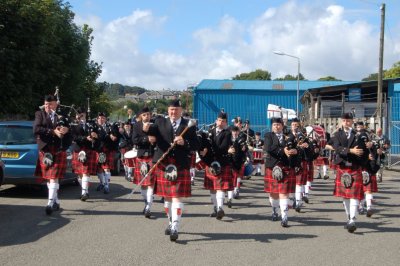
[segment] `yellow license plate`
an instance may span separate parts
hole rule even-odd
[[[1,154],[1,158],[10,158],[15,159],[19,158],[19,153],[17,152],[10,152],[2,151]]]

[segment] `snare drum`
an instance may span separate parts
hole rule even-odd
[[[135,166],[136,159],[137,155],[137,151],[136,149],[132,149],[124,154],[124,162],[127,167],[134,168]]]
[[[254,147],[253,153],[253,157],[254,163],[262,163],[263,161],[263,149],[255,148]]]

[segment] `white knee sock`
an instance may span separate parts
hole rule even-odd
[[[228,191],[227,194],[228,200],[232,200],[233,198],[233,193],[234,195],[233,191]]]
[[[350,220],[353,221],[356,219],[356,215],[358,211],[359,201],[358,199],[350,199],[350,210],[349,212],[350,216]]]
[[[295,192],[295,198],[297,202],[301,202],[302,198],[302,186],[300,185],[296,185]]]
[[[240,187],[241,178],[239,176],[237,179],[237,184],[235,184],[237,188],[241,188]]]
[[[107,186],[109,185],[111,178],[111,173],[109,171],[105,171],[104,174],[104,185]]]
[[[195,168],[190,168],[190,173],[191,179],[193,182],[195,175]]]
[[[269,201],[271,205],[273,213],[277,213],[278,209],[280,205],[279,199],[274,199],[270,197],[269,196]]]
[[[373,194],[366,194],[365,197],[366,204],[367,206],[367,211],[369,208],[370,210],[372,206]]]
[[[104,179],[105,177],[103,172],[99,173],[97,173],[98,178],[101,184],[104,184],[105,183]]]
[[[281,210],[281,214],[282,220],[283,220],[287,219],[288,213],[288,211],[289,199],[279,199],[279,205]]]
[[[312,185],[310,181],[307,181],[307,182],[304,188],[305,190],[305,194],[308,195],[310,191],[311,187],[311,185]]]
[[[173,202],[171,206],[172,210],[171,212],[172,216],[172,229],[176,230],[177,231],[179,230],[179,226],[181,218],[183,211],[184,204],[180,202]]]
[[[217,204],[216,193],[210,193],[211,201],[214,207],[217,207]]]
[[[141,195],[144,201],[147,203],[147,189],[145,188],[141,188]]]
[[[59,184],[57,183],[47,183],[48,187],[48,205],[52,205],[55,202],[59,203],[58,202],[58,198],[57,193],[59,188]]]
[[[170,226],[171,224],[171,204],[173,203],[166,201],[164,201],[164,209],[168,219],[169,223]]]
[[[345,211],[347,220],[348,218],[349,220],[350,214],[350,199],[343,198],[343,204]]]
[[[217,207],[220,208],[222,208],[224,203],[225,193],[224,191],[217,191],[216,194]]]
[[[154,191],[152,187],[148,186],[147,189],[146,197],[147,203],[148,208],[150,209],[152,205],[153,199],[153,191]]]
[[[325,165],[322,166],[323,172],[324,177],[326,174],[327,176],[327,166]]]
[[[89,176],[85,174],[84,174],[82,178],[82,195],[89,192],[90,176]]]

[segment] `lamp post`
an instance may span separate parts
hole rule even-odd
[[[298,118],[299,114],[299,84],[300,66],[300,58],[292,55],[287,54],[281,51],[273,51],[274,54],[285,56],[291,57],[297,59],[298,65],[298,69],[297,67],[298,72],[297,79],[297,85],[296,102],[296,115]]]

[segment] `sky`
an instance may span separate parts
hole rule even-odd
[[[160,90],[164,89],[181,90],[194,85],[205,79],[230,79],[239,74],[261,69],[269,71],[274,79],[288,74],[296,76],[298,63],[300,61],[300,71],[307,80],[315,80],[322,77],[331,76],[348,81],[358,81],[372,73],[378,73],[380,28],[381,20],[381,2],[374,0],[248,0],[244,1],[234,0],[69,0],[77,25],[87,24],[93,29],[92,60],[103,64],[103,71],[98,80],[132,86],[138,86],[150,90]],[[400,58],[400,0],[386,0],[385,22],[384,69],[391,68]],[[279,51],[295,57],[274,54],[274,51]]]

